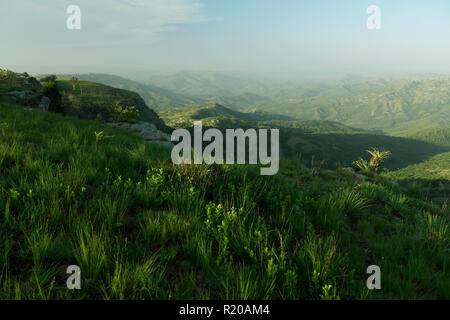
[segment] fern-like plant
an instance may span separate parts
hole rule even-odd
[[[391,153],[392,152],[388,150],[386,151],[381,151],[375,148],[370,149],[372,150],[366,150],[372,157],[369,163],[369,165],[375,172],[378,171],[382,163],[390,157]]]
[[[370,170],[369,163],[370,162],[368,162],[362,158],[359,158],[359,159],[355,161],[352,163],[352,167],[357,171],[365,171]]]
[[[371,150],[366,150],[371,156],[370,162],[365,160],[366,159],[360,158],[352,163],[352,167],[357,171],[376,172],[378,171],[382,163],[390,157],[391,153],[391,151],[380,151],[380,150],[376,148],[372,148]]]

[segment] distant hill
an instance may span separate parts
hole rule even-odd
[[[163,76],[154,76],[149,78],[148,83],[182,94],[194,96],[230,96],[242,94],[249,92],[263,95],[267,88],[268,87],[258,80],[216,72],[206,71],[185,71]]]
[[[171,107],[179,107],[197,105],[204,103],[206,100],[184,96],[168,90],[151,85],[144,84],[118,76],[107,74],[89,73],[91,74],[62,74],[56,75],[60,78],[70,78],[74,76],[81,80],[100,83],[106,85],[135,92],[139,94],[150,108],[156,110],[162,110]]]
[[[228,106],[233,109],[241,109],[249,107],[257,103],[267,102],[271,100],[267,95],[269,89],[268,85],[259,80],[217,72],[203,71],[184,71],[164,76],[156,76],[150,77],[147,83],[170,90],[178,94],[196,97],[202,99],[206,102],[216,102]]]
[[[335,86],[321,87],[317,90],[310,89],[309,91],[290,89],[276,95],[271,101],[259,103],[248,109],[255,110],[261,110],[273,113],[285,114],[292,117],[315,120],[326,120],[337,121],[356,128],[362,128],[392,134],[405,134],[413,128],[419,129],[434,126],[448,125],[450,121],[450,80],[445,79],[415,81],[417,80],[385,81],[375,80],[362,83],[344,82]]]

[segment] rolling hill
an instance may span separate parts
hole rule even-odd
[[[67,115],[74,116],[85,119],[93,119],[110,121],[117,107],[135,107],[139,112],[139,120],[145,121],[155,124],[161,131],[169,131],[165,124],[153,110],[149,108],[141,97],[137,93],[130,91],[88,81],[79,80],[74,87],[69,79],[57,79],[56,84],[62,96],[62,103],[64,111]]]
[[[106,74],[100,74],[93,73],[89,74],[59,74],[57,78],[64,78],[69,79],[74,76],[81,80],[99,83],[117,88],[135,92],[140,95],[147,105],[150,108],[154,110],[162,110],[171,107],[195,106],[205,102],[205,100],[190,97],[175,93],[169,90],[164,89],[151,85],[147,85],[118,76]]]
[[[303,119],[337,121],[352,127],[376,131],[381,133],[396,134],[407,134],[412,128],[423,129],[433,126],[446,126],[450,121],[450,79],[439,79],[435,80],[412,80],[394,81],[386,83],[376,81],[360,84],[341,84],[334,87],[316,91],[307,96],[300,90],[297,95],[291,91],[291,94],[285,92],[282,97],[273,99],[269,102],[257,103],[248,110],[259,110],[286,115]]]

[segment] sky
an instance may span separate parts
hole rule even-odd
[[[444,0],[238,0],[1,0],[0,5],[0,67],[32,73],[64,73],[104,72],[137,77],[152,73],[173,72],[180,70],[206,70],[274,77],[328,76],[352,74],[366,75],[434,73],[450,75],[450,0]],[[81,11],[81,30],[70,30],[65,23],[70,15],[66,12],[68,5],[78,5]],[[369,30],[366,23],[370,15],[366,9],[373,4],[380,8],[380,30]]]

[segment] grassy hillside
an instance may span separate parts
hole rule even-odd
[[[198,105],[205,101],[201,99],[184,96],[168,90],[154,86],[144,84],[121,77],[107,74],[78,74],[74,75],[70,74],[62,74],[57,77],[70,79],[73,75],[74,76],[81,80],[99,83],[117,88],[135,92],[140,95],[147,105],[149,107],[154,110],[162,110],[171,107],[180,107]]]
[[[408,196],[381,177],[370,178],[365,182],[357,181],[346,171],[308,170],[296,161],[283,162],[280,174],[272,177],[259,175],[259,168],[251,166],[173,166],[169,159],[170,150],[146,144],[135,135],[92,122],[31,110],[0,102],[0,299],[339,299],[414,299],[450,298],[448,259],[449,233],[448,209],[435,207],[413,196]],[[66,267],[73,264],[81,266],[82,290],[66,290]],[[381,267],[382,290],[369,291],[366,287],[366,267],[374,264]],[[105,139],[96,138],[94,133],[99,130],[105,131]]]
[[[167,131],[167,127],[154,111],[149,108],[138,94],[127,90],[119,89],[93,82],[80,80],[74,86],[69,79],[56,79],[57,86],[62,96],[62,103],[65,114],[79,117],[85,119],[93,119],[111,121],[114,117],[117,107],[135,107],[139,112],[139,120],[145,121],[153,123],[161,130]]]
[[[397,180],[403,186],[411,188],[413,192],[418,193],[425,197],[438,203],[449,203],[450,197],[450,153],[446,152],[432,157],[420,163],[408,166],[404,168],[386,174],[386,177]]]
[[[307,166],[320,165],[326,168],[336,168],[340,166],[349,166],[355,160],[364,154],[366,150],[372,147],[384,148],[392,151],[393,155],[386,163],[387,168],[396,169],[426,160],[430,157],[443,152],[450,151],[450,147],[445,145],[439,146],[431,142],[423,141],[407,137],[395,137],[369,133],[346,126],[337,122],[322,120],[294,120],[281,116],[258,112],[248,113],[243,113],[215,104],[211,104],[203,106],[163,110],[158,113],[165,122],[173,128],[184,127],[192,127],[195,120],[202,120],[204,127],[217,127],[223,130],[229,128],[269,128],[280,129],[280,153],[285,158],[295,158],[300,157]]]

